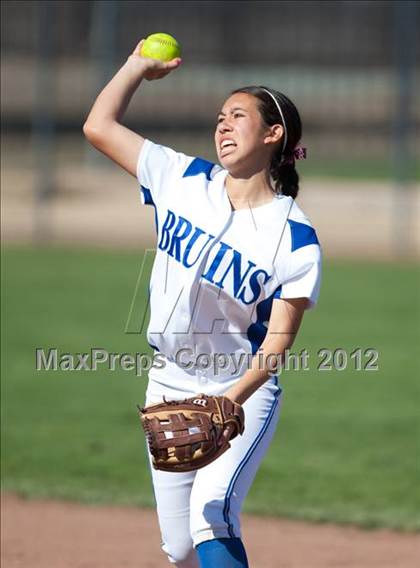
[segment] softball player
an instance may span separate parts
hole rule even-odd
[[[198,393],[223,394],[242,404],[245,412],[245,433],[232,440],[230,449],[212,463],[197,471],[180,473],[151,470],[164,551],[170,562],[181,568],[245,568],[248,564],[240,532],[240,510],[259,466],[268,448],[277,424],[282,397],[277,377],[269,363],[292,345],[305,311],[316,303],[319,294],[321,252],[315,231],[294,200],[298,191],[298,178],[294,162],[301,133],[300,117],[295,107],[286,96],[264,87],[249,87],[237,90],[228,97],[219,113],[215,130],[215,142],[220,165],[186,155],[144,139],[121,124],[121,119],[131,98],[143,79],[152,80],[162,78],[180,65],[180,58],[166,63],[138,56],[138,47],[97,98],[84,127],[85,134],[91,143],[138,179],[143,203],[155,207],[157,250],[150,283],[151,318],[147,334],[150,345],[166,357],[166,365],[150,370],[145,404],[190,397]]]

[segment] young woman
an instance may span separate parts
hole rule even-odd
[[[299,180],[294,163],[301,134],[299,112],[286,96],[264,87],[249,87],[236,90],[224,102],[217,119],[215,142],[220,166],[199,158],[194,158],[156,144],[123,126],[121,120],[132,96],[142,81],[160,79],[180,66],[180,58],[166,63],[138,56],[140,45],[99,95],[84,126],[84,133],[92,144],[139,180],[142,202],[155,208],[157,231],[157,251],[150,284],[151,317],[147,335],[151,346],[166,357],[166,366],[150,370],[145,404],[186,398],[198,393],[222,394],[243,405],[245,416],[245,432],[231,441],[231,448],[210,465],[187,474],[151,470],[162,537],[162,547],[170,562],[181,568],[241,568],[249,566],[241,539],[239,517],[242,504],[274,433],[279,415],[281,392],[274,369],[294,340],[305,310],[316,303],[319,291],[321,254],[315,231],[295,202]]]

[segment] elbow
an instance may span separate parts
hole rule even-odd
[[[112,132],[113,127],[115,123],[110,120],[93,120],[88,118],[85,122],[83,126],[83,133],[86,138],[93,146],[102,151],[102,150],[106,145]]]
[[[89,122],[88,120],[83,124],[83,128],[82,128],[85,138],[89,140],[90,136],[91,138],[93,128]]]
[[[83,132],[85,137],[92,145],[96,147],[101,144],[105,136],[104,132],[104,128],[87,120],[83,126]]]

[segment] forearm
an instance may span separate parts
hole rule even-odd
[[[134,93],[144,78],[149,81],[162,78],[175,69],[181,64],[181,59],[177,58],[168,62],[164,62],[157,59],[147,58],[139,55],[143,39],[138,45],[127,61],[102,91],[97,98],[83,126],[83,132],[88,141],[96,148],[123,168],[133,176],[137,175],[138,157],[145,139],[139,134],[131,130],[120,122]]]
[[[93,127],[99,127],[105,123],[114,122],[120,122],[134,93],[137,89],[143,79],[143,74],[136,69],[135,73],[129,58],[127,61],[105,87],[98,96],[88,116],[86,123]]]
[[[238,382],[224,394],[238,403],[242,404],[262,385],[268,380],[269,376],[279,371],[282,364],[285,351],[291,346],[291,341],[278,340],[274,339],[263,343],[257,354],[253,357],[252,361],[251,368],[247,370]]]

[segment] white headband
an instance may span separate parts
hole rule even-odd
[[[272,98],[276,105],[282,120],[284,131],[284,140],[283,144],[282,153],[284,152],[285,148],[286,148],[288,135],[287,134],[287,129],[283,113],[279,103],[275,97],[269,90],[262,87],[260,88],[268,94],[269,94],[271,98]]]

